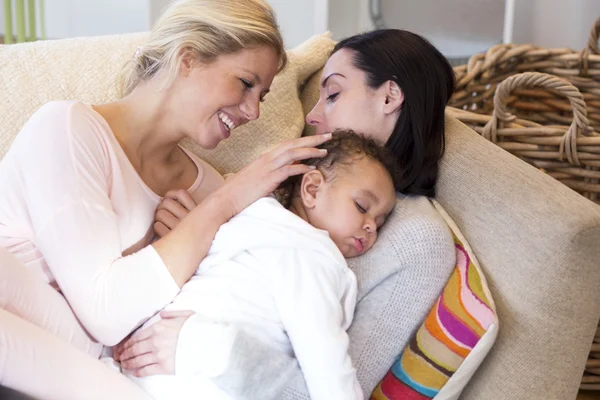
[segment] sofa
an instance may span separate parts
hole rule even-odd
[[[568,400],[575,398],[600,313],[600,207],[484,139],[447,113],[446,120],[446,151],[442,161],[436,198],[460,229],[478,259],[496,304],[500,327],[496,343],[462,393],[461,398],[469,400],[501,399]],[[77,99],[92,103],[110,101],[118,97],[118,72],[147,36],[141,34],[73,39],[0,46],[0,158],[5,153],[24,122],[41,104],[54,99]],[[223,173],[234,172],[279,141],[300,135],[304,127],[304,115],[316,101],[319,70],[325,62],[333,42],[321,36],[290,51],[290,67],[276,78],[259,120],[248,124],[225,144],[210,152],[189,146]]]

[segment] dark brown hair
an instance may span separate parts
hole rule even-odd
[[[342,49],[349,49],[354,53],[353,66],[366,73],[366,84],[372,88],[378,88],[387,81],[395,81],[404,93],[404,102],[400,115],[386,146],[393,154],[403,171],[403,175],[396,185],[396,190],[406,194],[434,196],[440,161],[445,147],[444,111],[447,103],[454,90],[455,76],[452,68],[448,61],[434,46],[421,36],[407,31],[396,29],[382,29],[353,36],[340,41],[335,47],[332,54]]]
[[[327,181],[334,180],[338,171],[351,165],[358,160],[365,158],[372,160],[381,164],[388,171],[395,188],[402,174],[399,171],[398,165],[396,160],[390,151],[383,146],[379,145],[375,140],[368,138],[351,130],[345,129],[341,129],[333,132],[332,139],[317,148],[327,149],[327,155],[322,158],[317,158],[305,160],[304,164],[315,166],[324,176]],[[301,182],[303,176],[294,176],[283,182],[274,194],[285,207],[289,206],[290,198],[296,184]]]

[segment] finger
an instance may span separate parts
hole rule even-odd
[[[122,368],[129,370],[137,370],[156,363],[158,361],[155,353],[148,353],[129,359],[130,360],[121,361]]]
[[[165,198],[170,198],[177,201],[184,207],[189,211],[191,211],[197,205],[194,199],[188,191],[183,189],[178,190],[170,191],[165,194]]]
[[[161,365],[157,364],[152,364],[147,366],[146,366],[137,370],[134,372],[134,376],[139,377],[144,377],[154,375],[163,374],[167,374],[167,372]]]
[[[155,222],[154,227],[154,232],[161,238],[167,235],[171,230],[166,225],[161,222]]]
[[[157,208],[157,215],[159,210],[165,210],[167,211],[179,219],[183,219],[189,212],[177,199],[168,198],[164,198],[161,202]]]
[[[298,148],[313,148],[318,146],[330,140],[333,136],[329,133],[321,135],[308,136],[290,140],[280,145],[273,150],[273,156],[277,157],[281,154],[291,149]]]
[[[274,168],[280,168],[288,164],[291,164],[295,162],[313,158],[322,158],[326,156],[328,152],[324,149],[308,148],[295,148],[287,151],[279,155],[274,161]]]
[[[156,214],[156,221],[159,222],[163,223],[167,228],[171,230],[173,229],[178,225],[182,218],[180,218],[172,214],[171,212],[164,209],[159,209]]]
[[[122,350],[120,347],[120,345],[118,345],[113,348],[113,358],[115,361],[119,361],[119,358],[122,352]]]
[[[125,349],[125,345],[126,341],[130,339],[130,336],[129,336],[120,343],[113,347],[113,359],[117,360],[118,362],[118,359]]]
[[[132,346],[125,350],[120,354],[119,359],[121,362],[126,361],[139,356],[152,352],[153,348],[149,340],[147,340],[140,342],[136,343]]]
[[[164,319],[169,319],[182,317],[186,317],[186,318],[194,314],[194,311],[186,310],[174,310],[170,311],[161,311],[160,313],[160,317]]]
[[[126,341],[123,344],[123,351],[124,351],[132,346],[136,343],[146,340],[152,336],[155,332],[155,328],[154,327],[156,324],[141,330],[137,332],[133,335]]]

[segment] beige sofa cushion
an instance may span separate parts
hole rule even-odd
[[[501,326],[496,344],[461,396],[464,400],[509,399],[571,399],[575,398],[600,311],[600,207],[543,173],[486,140],[447,113],[446,119],[447,147],[441,166],[437,190],[437,199],[460,228],[474,250],[484,272],[495,299]]]
[[[122,68],[147,37],[147,33],[126,35],[46,41],[16,45],[0,45],[0,158],[5,154],[14,138],[28,118],[42,105],[52,100],[71,99],[94,104],[107,102],[117,99],[119,95],[118,79]],[[284,140],[300,136],[304,125],[304,114],[299,98],[299,86],[311,75],[324,64],[334,43],[327,33],[312,38],[295,49],[288,52],[290,59],[288,67],[275,78],[270,92],[261,108],[261,118],[235,130],[232,138],[221,143],[215,150],[206,151],[191,143],[184,144],[223,173],[235,172],[264,152]]]
[[[16,135],[27,120],[41,105],[53,100],[72,99],[90,103],[104,103],[118,98],[118,86],[117,78],[126,60],[132,57],[137,47],[144,42],[148,34],[136,34],[39,42],[14,45],[0,45],[0,158],[5,154]]]

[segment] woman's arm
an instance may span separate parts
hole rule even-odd
[[[244,171],[243,178],[220,189],[201,204],[169,235],[133,254],[123,257],[119,219],[110,197],[111,160],[107,156],[107,146],[98,130],[97,121],[74,107],[86,107],[68,102],[53,102],[39,110],[25,126],[2,163],[15,170],[9,176],[18,181],[30,220],[32,240],[43,255],[60,288],[79,319],[92,336],[106,345],[116,344],[137,326],[171,301],[178,292],[179,288],[192,274],[206,253],[219,226],[237,212],[275,187],[290,174],[305,172],[306,167],[291,165],[295,160],[318,156],[319,150],[312,148],[328,138],[309,141],[300,139],[288,143],[260,158]]]

